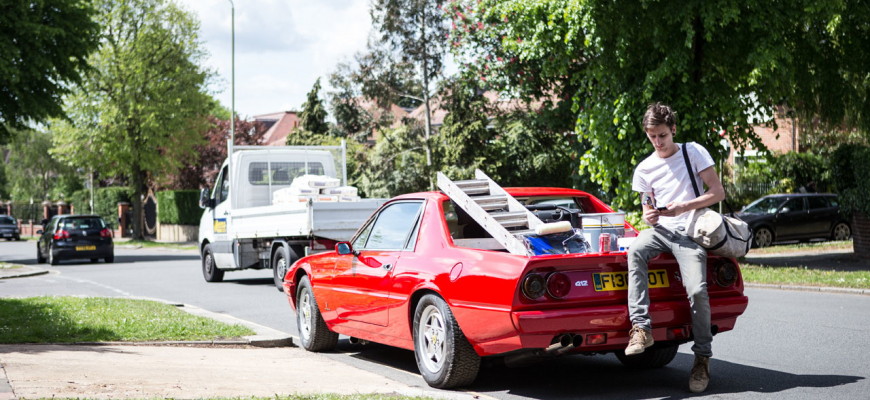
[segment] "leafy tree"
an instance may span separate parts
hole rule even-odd
[[[196,146],[194,151],[198,154],[198,158],[189,158],[189,162],[176,172],[171,172],[158,179],[157,186],[164,190],[172,190],[213,188],[223,162],[227,156],[227,140],[229,136],[230,122],[212,115],[208,117],[209,128],[201,133],[206,144]],[[261,123],[256,121],[249,121],[242,119],[237,116],[235,120],[235,136],[234,145],[261,145],[267,128]],[[229,117],[229,111],[225,115]]]
[[[3,158],[2,162],[0,162],[0,199],[8,199],[10,198],[8,189],[7,188],[8,181],[6,173],[5,153],[1,147],[0,149],[0,158]]]
[[[99,26],[92,18],[94,10],[89,1],[75,0],[0,0],[0,55],[0,112],[0,145],[9,134],[8,127],[23,128],[27,121],[44,122],[47,118],[63,116],[62,96],[70,92],[70,85],[80,83],[82,71],[88,69],[85,59],[98,45]]]
[[[514,92],[535,94],[534,87],[541,84],[541,95],[573,96],[572,109],[584,151],[579,161],[581,171],[605,190],[614,190],[613,205],[620,207],[637,206],[640,200],[630,190],[633,168],[652,151],[640,125],[647,104],[658,100],[670,104],[679,111],[676,141],[699,141],[719,160],[726,155],[717,135],[725,129],[735,147],[764,148],[751,126],[769,121],[776,106],[785,102],[810,114],[822,115],[822,121],[858,123],[867,119],[868,40],[869,18],[867,7],[856,0],[837,1],[809,0],[775,3],[752,1],[697,1],[666,3],[638,0],[612,1],[539,0],[479,1],[458,0],[448,5],[447,10],[472,10],[452,14],[457,27],[451,37],[460,54],[473,60],[466,63],[480,78]]]
[[[427,165],[431,165],[431,152],[428,143],[431,133],[431,116],[429,96],[429,85],[441,74],[446,48],[447,29],[444,23],[444,14],[441,9],[444,0],[373,0],[371,13],[374,24],[380,32],[380,41],[399,54],[403,62],[410,63],[419,69],[419,75],[422,82],[422,101],[425,108],[425,149]]]
[[[305,131],[314,134],[326,134],[329,130],[329,126],[326,121],[327,113],[325,106],[319,96],[319,92],[321,88],[320,81],[318,77],[311,91],[307,95],[307,100],[302,106],[302,110],[299,115],[300,121],[299,130]]]
[[[63,127],[55,138],[54,154],[67,162],[91,168],[107,175],[122,174],[128,177],[133,191],[133,238],[142,238],[142,198],[148,174],[157,177],[180,168],[184,160],[197,158],[196,147],[204,142],[200,134],[206,127],[206,116],[212,102],[204,87],[212,73],[200,66],[205,55],[198,38],[199,25],[193,15],[180,9],[175,3],[164,0],[105,0],[97,2],[98,22],[104,27],[101,49],[88,59],[95,72],[84,83],[84,89],[76,91],[66,106],[74,122]]]
[[[5,168],[8,175],[10,192],[12,198],[19,201],[33,199],[40,201],[48,199],[53,200],[71,196],[74,191],[81,188],[81,178],[76,172],[75,168],[61,162],[49,153],[52,146],[52,135],[44,130],[14,130],[9,146],[9,162]]]
[[[359,178],[355,181],[358,186],[368,197],[387,198],[401,194],[426,190],[429,186],[429,173],[426,162],[423,144],[424,128],[418,124],[403,124],[395,128],[385,128],[379,132],[379,136],[374,146],[363,154],[359,153]]]
[[[473,179],[475,168],[488,172],[497,167],[505,160],[497,156],[498,154],[491,145],[497,134],[495,130],[490,128],[490,116],[496,111],[487,98],[475,88],[464,84],[462,80],[450,79],[441,83],[441,108],[447,112],[435,141],[439,150],[435,152],[436,166],[451,179]]]

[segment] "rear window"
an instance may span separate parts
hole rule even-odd
[[[825,198],[823,197],[808,197],[807,200],[808,200],[809,208],[812,209],[822,209],[827,208],[829,207],[827,202]]]
[[[302,162],[272,162],[271,164],[264,162],[252,162],[249,167],[249,183],[253,185],[269,185],[269,177],[268,172],[270,166],[271,170],[272,185],[290,185],[295,178],[306,174],[305,171],[306,163]],[[318,162],[307,162],[307,174],[316,175],[324,175],[324,168],[322,163]]]
[[[60,221],[59,228],[69,230],[102,229],[106,227],[105,224],[101,218],[68,218]]]

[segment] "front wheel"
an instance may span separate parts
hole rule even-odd
[[[773,241],[773,235],[771,230],[767,228],[758,228],[754,235],[753,240],[753,246],[758,248],[767,247],[771,245]]]
[[[480,367],[480,357],[475,351],[462,332],[446,302],[439,296],[432,294],[427,294],[421,299],[416,308],[413,324],[414,345],[416,362],[423,378],[432,387],[444,389],[470,385],[475,379]]]
[[[203,249],[202,268],[203,274],[205,281],[210,282],[221,282],[223,279],[224,271],[217,268],[213,258],[213,254],[210,248],[210,245],[206,244]]]
[[[839,222],[833,227],[831,237],[833,240],[842,241],[848,240],[851,236],[851,230],[848,224],[844,222]]]
[[[300,335],[300,339],[302,343],[302,347],[309,351],[318,352],[332,350],[337,344],[339,334],[330,331],[322,317],[315,298],[309,278],[303,275],[298,286],[296,307],[297,325]]]
[[[615,353],[620,362],[627,367],[632,368],[646,369],[663,367],[669,364],[675,357],[678,351],[678,345],[667,345],[669,346],[659,347],[654,346],[646,349],[643,353],[630,356],[625,355],[624,351],[620,350]]]
[[[37,253],[36,260],[37,264],[41,264],[46,262],[46,259],[43,257],[38,244],[37,245]]]

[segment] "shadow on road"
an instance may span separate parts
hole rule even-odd
[[[475,383],[466,389],[484,393],[505,391],[513,395],[531,398],[544,398],[551,400],[584,398],[589,399],[640,399],[655,398],[678,399],[696,397],[688,391],[688,380],[694,355],[679,353],[674,361],[666,367],[652,370],[637,370],[625,368],[613,355],[584,356],[580,355],[557,358],[524,368],[509,368],[484,361]],[[859,376],[837,375],[804,375],[733,363],[713,358],[711,362],[711,382],[705,395],[751,393],[778,393],[797,388],[826,388],[855,383],[866,378]],[[381,345],[353,345],[341,340],[338,350],[355,353],[350,357],[374,362],[411,373],[418,374],[413,352]]]
[[[117,264],[130,263],[142,263],[168,261],[191,261],[200,259],[199,255],[169,254],[139,255],[120,255],[116,254],[113,262]],[[59,265],[53,266],[46,263],[40,265],[51,268],[75,265],[83,265],[96,264],[87,259],[76,259],[72,260],[61,260]],[[39,265],[33,257],[28,259],[4,260],[9,263],[29,265]],[[97,263],[105,263],[101,258]]]
[[[745,258],[741,259],[740,262],[763,265],[771,267],[806,267],[810,269],[823,270],[852,271],[870,271],[870,260],[864,259],[857,256],[851,252],[829,252],[827,253],[809,254],[799,253],[792,255],[774,255],[772,256],[748,254]]]

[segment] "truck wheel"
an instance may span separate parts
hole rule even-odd
[[[205,281],[210,282],[221,282],[223,279],[224,271],[217,268],[214,259],[213,254],[210,248],[210,244],[206,244],[203,251],[202,264],[202,268],[203,274]]]
[[[623,365],[630,368],[642,369],[659,368],[668,365],[675,357],[678,351],[678,345],[670,345],[661,347],[650,347],[640,354],[630,356],[626,356],[623,349],[615,352],[616,356]]]
[[[310,281],[307,276],[303,276],[299,283],[297,293],[296,310],[297,324],[302,345],[307,351],[318,352],[332,350],[337,344],[339,334],[330,331],[322,317],[315,299]]]
[[[480,357],[465,337],[446,302],[437,295],[430,294],[424,296],[417,305],[413,322],[413,336],[416,362],[423,378],[432,387],[444,389],[470,385],[475,380],[480,366]]]
[[[290,247],[284,246],[278,248],[275,254],[272,265],[273,275],[273,280],[277,290],[282,292],[284,291],[283,286],[284,278],[292,263],[299,258],[298,257],[296,251]]]

